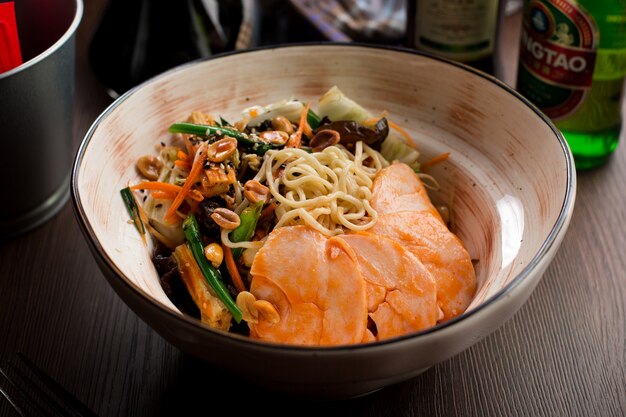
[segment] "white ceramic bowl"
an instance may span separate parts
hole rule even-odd
[[[471,346],[507,320],[525,302],[555,254],[569,224],[575,197],[575,172],[572,158],[564,139],[547,118],[504,83],[463,66],[410,51],[359,45],[324,44],[287,46],[225,55],[179,67],[145,82],[115,101],[94,123],[80,147],[73,170],[72,197],[79,222],[103,273],[117,293],[137,314],[165,338],[184,351],[271,388],[317,397],[346,397],[364,394],[409,378]],[[172,122],[184,120],[192,110],[199,110],[237,120],[240,110],[253,104],[266,104],[293,96],[306,101],[315,99],[334,85],[375,114],[387,109],[390,119],[406,128],[425,158],[450,151],[451,157],[432,171],[442,185],[434,199],[453,203],[456,231],[477,263],[478,292],[467,313],[429,330],[373,344],[323,348],[298,347],[266,343],[210,329],[198,321],[182,315],[164,294],[149,254],[131,224],[118,191],[130,181],[138,181],[134,162],[142,155],[153,152],[156,143],[168,140],[167,128]]]

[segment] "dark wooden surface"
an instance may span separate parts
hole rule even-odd
[[[608,165],[590,172],[579,173],[577,202],[571,225],[559,252],[529,301],[509,322],[472,348],[413,379],[362,398],[339,402],[309,402],[262,391],[185,355],[157,335],[119,300],[99,271],[77,226],[70,203],[52,221],[32,232],[0,246],[0,367],[21,350],[100,416],[154,416],[163,415],[216,414],[216,404],[224,404],[237,414],[269,412],[276,415],[399,416],[621,416],[626,414],[625,334],[626,330],[626,144],[622,144]],[[78,33],[75,138],[76,147],[95,117],[111,102],[92,73],[86,59],[87,43],[102,10],[102,1],[86,1],[84,18]],[[514,80],[519,18],[508,19],[504,28],[505,80]],[[0,398],[0,416],[14,415],[7,403]]]

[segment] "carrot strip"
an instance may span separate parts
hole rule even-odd
[[[180,168],[185,168],[189,169],[191,167],[191,163],[190,162],[178,159],[179,160],[174,161],[175,166],[182,167]]]
[[[307,103],[304,107],[301,114],[299,122],[297,131],[292,134],[287,143],[285,147],[290,147],[299,148],[300,146],[302,135],[306,128],[308,128],[308,134],[310,138],[312,136],[312,132],[310,127],[307,122],[307,117],[310,105]]]
[[[187,151],[187,155],[188,155],[190,159],[195,153],[194,145],[192,143],[190,139],[190,135],[183,135],[183,140]]]
[[[153,191],[152,195],[154,198],[174,198],[184,188],[179,186],[172,184],[154,181],[150,182],[144,182],[131,186],[131,190],[149,190]],[[205,197],[197,190],[190,190],[189,197],[195,201],[202,201]],[[167,195],[172,195],[173,197],[165,196]]]
[[[177,153],[177,158],[180,160],[184,161],[188,161],[190,156],[181,150],[180,149]]]
[[[179,193],[182,187],[172,184],[162,182],[154,181],[149,181],[151,182],[146,181],[129,187],[132,190],[148,190],[169,192],[174,193]]]
[[[164,217],[166,221],[172,223],[176,220],[175,215],[177,210],[183,202],[185,197],[189,192],[194,183],[202,171],[202,169],[207,158],[207,147],[206,143],[202,143],[197,152],[190,172],[182,188],[178,193]]]
[[[360,122],[362,125],[371,126],[375,125],[381,118],[388,118],[388,114],[387,110],[384,110],[380,115],[379,117],[374,117],[367,119],[363,120]]]
[[[444,161],[449,157],[450,153],[451,152],[445,152],[421,164],[420,165],[420,170],[422,171],[426,170],[434,165]]]
[[[408,146],[415,149],[416,148],[409,134],[400,126],[387,118],[387,121],[390,127],[395,130],[403,136]],[[361,121],[361,124],[365,125],[369,125],[374,126],[382,117],[386,117],[386,110],[380,118],[372,118]]]
[[[363,125],[368,126],[372,126],[376,124],[380,119],[381,118],[375,117],[374,118],[366,119],[361,121],[360,123]]]
[[[201,200],[193,199],[188,199],[186,200],[190,208],[189,211],[189,213],[193,213],[197,212],[198,207]]]
[[[199,190],[191,190],[187,196],[189,198],[194,202],[201,202],[205,198]]]
[[[406,142],[407,145],[415,149],[415,145],[412,140],[409,134],[400,126],[393,122],[388,119],[387,121],[388,121],[389,126],[398,132],[405,138]]]
[[[171,200],[175,199],[175,198],[177,194],[175,193],[163,191],[153,191],[152,193],[152,197],[156,199],[171,199]]]
[[[238,292],[246,291],[242,278],[236,265],[234,259],[231,249],[222,243],[223,250],[225,263],[234,285]]]
[[[303,133],[310,138],[314,137],[313,136],[313,133],[311,128],[309,124],[308,123],[308,114],[310,106],[308,103],[303,110],[300,120],[300,125],[303,125]]]

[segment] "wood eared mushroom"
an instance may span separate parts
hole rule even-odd
[[[338,132],[340,136],[340,143],[349,150],[353,152],[356,142],[361,141],[376,150],[380,150],[381,144],[389,134],[389,126],[386,118],[382,117],[376,124],[373,129],[354,121],[337,121],[331,122],[327,119],[323,120],[319,127],[315,129],[314,133],[324,130],[333,130]]]

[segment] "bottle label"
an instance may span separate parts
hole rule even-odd
[[[420,0],[417,5],[415,43],[418,48],[437,53],[450,58],[462,61],[471,61],[483,58],[493,53],[496,26],[498,1],[490,0]]]
[[[520,58],[519,91],[540,107],[549,117],[556,120],[572,114],[581,105],[592,83],[599,37],[597,25],[592,16],[574,1],[562,0],[531,0],[526,2],[520,49]]]

